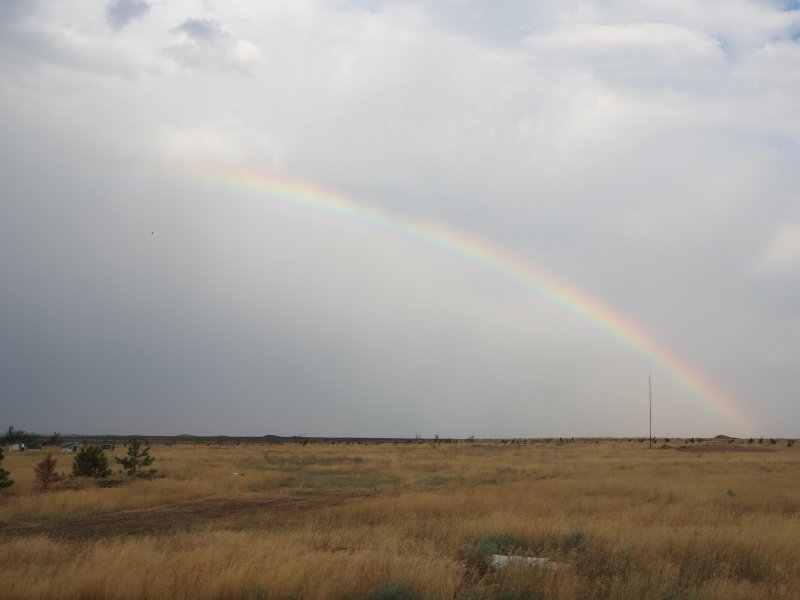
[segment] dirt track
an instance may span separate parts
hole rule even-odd
[[[266,495],[203,499],[150,509],[125,511],[75,518],[41,521],[32,521],[0,526],[0,537],[26,537],[45,535],[54,539],[79,541],[121,536],[155,534],[203,525],[216,520],[240,518],[261,513],[290,513],[338,505],[353,499],[370,495],[362,490],[343,490],[339,488],[320,488],[300,494]]]

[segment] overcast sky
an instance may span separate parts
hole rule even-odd
[[[676,436],[728,434],[800,436],[800,5],[797,1],[613,0],[606,2],[351,1],[7,0],[0,2],[0,426],[44,432],[171,434],[526,437],[648,435],[648,356],[495,272],[402,236],[277,201],[267,193],[205,183],[184,167],[247,169],[275,178],[311,183],[403,219],[436,223],[465,234],[558,278],[631,320],[715,384],[749,419],[745,431],[675,382],[662,364],[653,364],[653,434]]]

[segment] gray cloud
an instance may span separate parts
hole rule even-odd
[[[206,42],[215,42],[228,37],[217,22],[207,19],[188,19],[182,24],[172,31],[183,33],[189,38]]]
[[[29,0],[8,0],[0,4],[0,15],[2,18],[0,22],[7,24],[11,21],[18,18],[31,11],[35,4]]]
[[[168,47],[166,51],[169,56],[184,66],[203,70],[208,69],[216,71],[246,71],[254,64],[261,60],[261,54],[256,46],[238,37],[215,20],[191,18],[186,20],[171,31],[180,35],[180,39]]]
[[[110,0],[106,7],[106,18],[113,29],[120,30],[131,22],[141,18],[149,12],[150,7],[144,0]]]
[[[187,162],[244,169],[340,192],[405,219],[442,223],[548,273],[636,322],[726,391],[753,418],[752,433],[797,436],[794,376],[800,331],[796,280],[798,207],[795,175],[800,141],[798,45],[790,39],[798,14],[751,2],[734,3],[722,16],[701,5],[651,6],[625,2],[579,10],[510,4],[498,12],[469,4],[351,3],[343,9],[311,2],[263,3],[198,13],[196,6],[170,3],[121,35],[112,34],[102,14],[62,15],[55,5],[38,5],[17,16],[0,43],[3,65],[25,65],[0,71],[6,93],[0,101],[0,278],[0,391],[3,427],[97,432],[400,435],[626,435],[646,430],[646,358],[602,330],[498,273],[403,236],[307,210],[244,185],[213,185],[181,170]],[[674,435],[731,434],[731,424],[679,385],[658,363],[654,370],[657,432]]]

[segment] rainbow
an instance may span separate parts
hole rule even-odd
[[[190,164],[184,169],[189,177],[201,181],[265,195],[272,200],[344,220],[363,226],[380,229],[399,237],[422,243],[480,266],[509,280],[589,323],[650,360],[666,373],[686,391],[741,436],[751,434],[757,427],[752,419],[706,377],[670,349],[654,340],[642,327],[616,313],[591,296],[552,277],[522,260],[476,237],[434,223],[407,220],[305,181],[295,181],[267,176],[258,172]]]

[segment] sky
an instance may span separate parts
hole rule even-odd
[[[4,0],[0,13],[0,424],[43,433],[460,437],[648,436],[650,397],[655,436],[800,436],[800,5],[794,1],[611,0],[606,2],[299,0],[288,2],[188,0]]]

